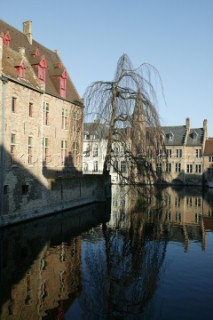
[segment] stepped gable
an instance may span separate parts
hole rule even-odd
[[[25,48],[25,56],[28,60],[31,66],[35,61],[34,53],[39,51],[39,55],[36,59],[40,59],[44,56],[47,64],[46,75],[45,88],[45,92],[58,98],[61,98],[60,94],[55,84],[54,77],[58,75],[58,69],[62,69],[64,72],[65,68],[57,52],[52,50],[48,49],[36,41],[32,39],[32,45],[26,35],[0,19],[0,34],[5,34],[9,32],[10,38],[10,42],[9,47],[19,53],[19,48]],[[66,100],[73,103],[83,106],[83,102],[80,97],[68,74],[67,76]],[[35,85],[34,81],[32,84]]]

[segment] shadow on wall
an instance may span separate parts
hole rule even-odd
[[[0,205],[1,203],[0,210],[1,217],[5,215],[12,214],[18,212],[23,208],[28,208],[30,202],[36,200],[41,199],[47,188],[41,181],[39,174],[39,166],[31,167],[31,171],[24,167],[20,162],[12,161],[11,156],[5,149],[6,148],[1,147],[0,150],[1,154],[0,163]]]
[[[42,172],[46,179],[66,178],[70,178],[82,176],[82,171],[80,171],[75,167],[73,157],[71,153],[71,151],[67,157],[66,156],[62,169],[60,166],[60,170],[57,170],[57,167],[52,168],[48,166],[46,162],[43,162],[43,165]]]

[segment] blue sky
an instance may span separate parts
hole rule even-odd
[[[57,49],[80,95],[82,97],[88,85],[97,80],[112,80],[119,57],[124,53],[128,55],[135,67],[144,62],[152,64],[160,73],[164,88],[166,104],[163,99],[159,84],[154,78],[153,82],[158,96],[158,110],[162,125],[184,125],[186,117],[190,118],[192,128],[199,128],[203,126],[203,120],[208,119],[209,136],[213,136],[213,0],[93,0],[64,0],[60,1],[52,0],[10,0],[2,1],[0,6],[2,19],[22,32],[22,22],[32,19],[33,38],[46,47],[53,50]]]

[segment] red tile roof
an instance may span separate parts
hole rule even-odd
[[[58,74],[58,67],[61,63],[62,67],[61,71],[65,69],[59,56],[56,51],[50,50],[40,44],[34,40],[32,40],[32,45],[28,40],[27,36],[13,27],[6,23],[0,19],[0,34],[6,34],[8,31],[11,38],[10,43],[10,48],[4,45],[4,49],[3,50],[4,54],[3,65],[3,72],[8,75],[17,79],[17,71],[13,69],[13,62],[17,61],[19,57],[19,48],[25,48],[25,55],[27,62],[26,61],[28,72],[28,78],[26,78],[26,81],[30,81],[32,85],[36,87],[39,86],[39,80],[33,79],[33,70],[31,66],[37,61],[44,55],[47,63],[46,76],[45,92],[49,94],[61,98],[58,88],[55,83],[55,79],[53,79],[53,75]],[[66,100],[83,106],[83,103],[72,81],[68,74],[67,83],[67,91]],[[41,55],[38,58],[33,55],[37,49]]]
[[[204,152],[204,156],[208,156],[213,155],[213,138],[210,138],[206,140]]]

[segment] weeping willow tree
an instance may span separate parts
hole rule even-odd
[[[145,176],[154,176],[151,163],[150,151],[157,151],[161,143],[162,136],[158,112],[155,106],[157,101],[155,90],[151,82],[151,75],[154,73],[160,79],[158,72],[153,66],[145,63],[134,69],[128,56],[124,53],[118,61],[113,81],[97,81],[91,84],[87,89],[84,95],[85,111],[85,122],[94,121],[94,126],[105,125],[108,131],[106,153],[103,169],[103,173],[109,172],[110,166],[123,177],[128,183],[141,182]],[[117,166],[119,160],[125,163],[125,170]]]

